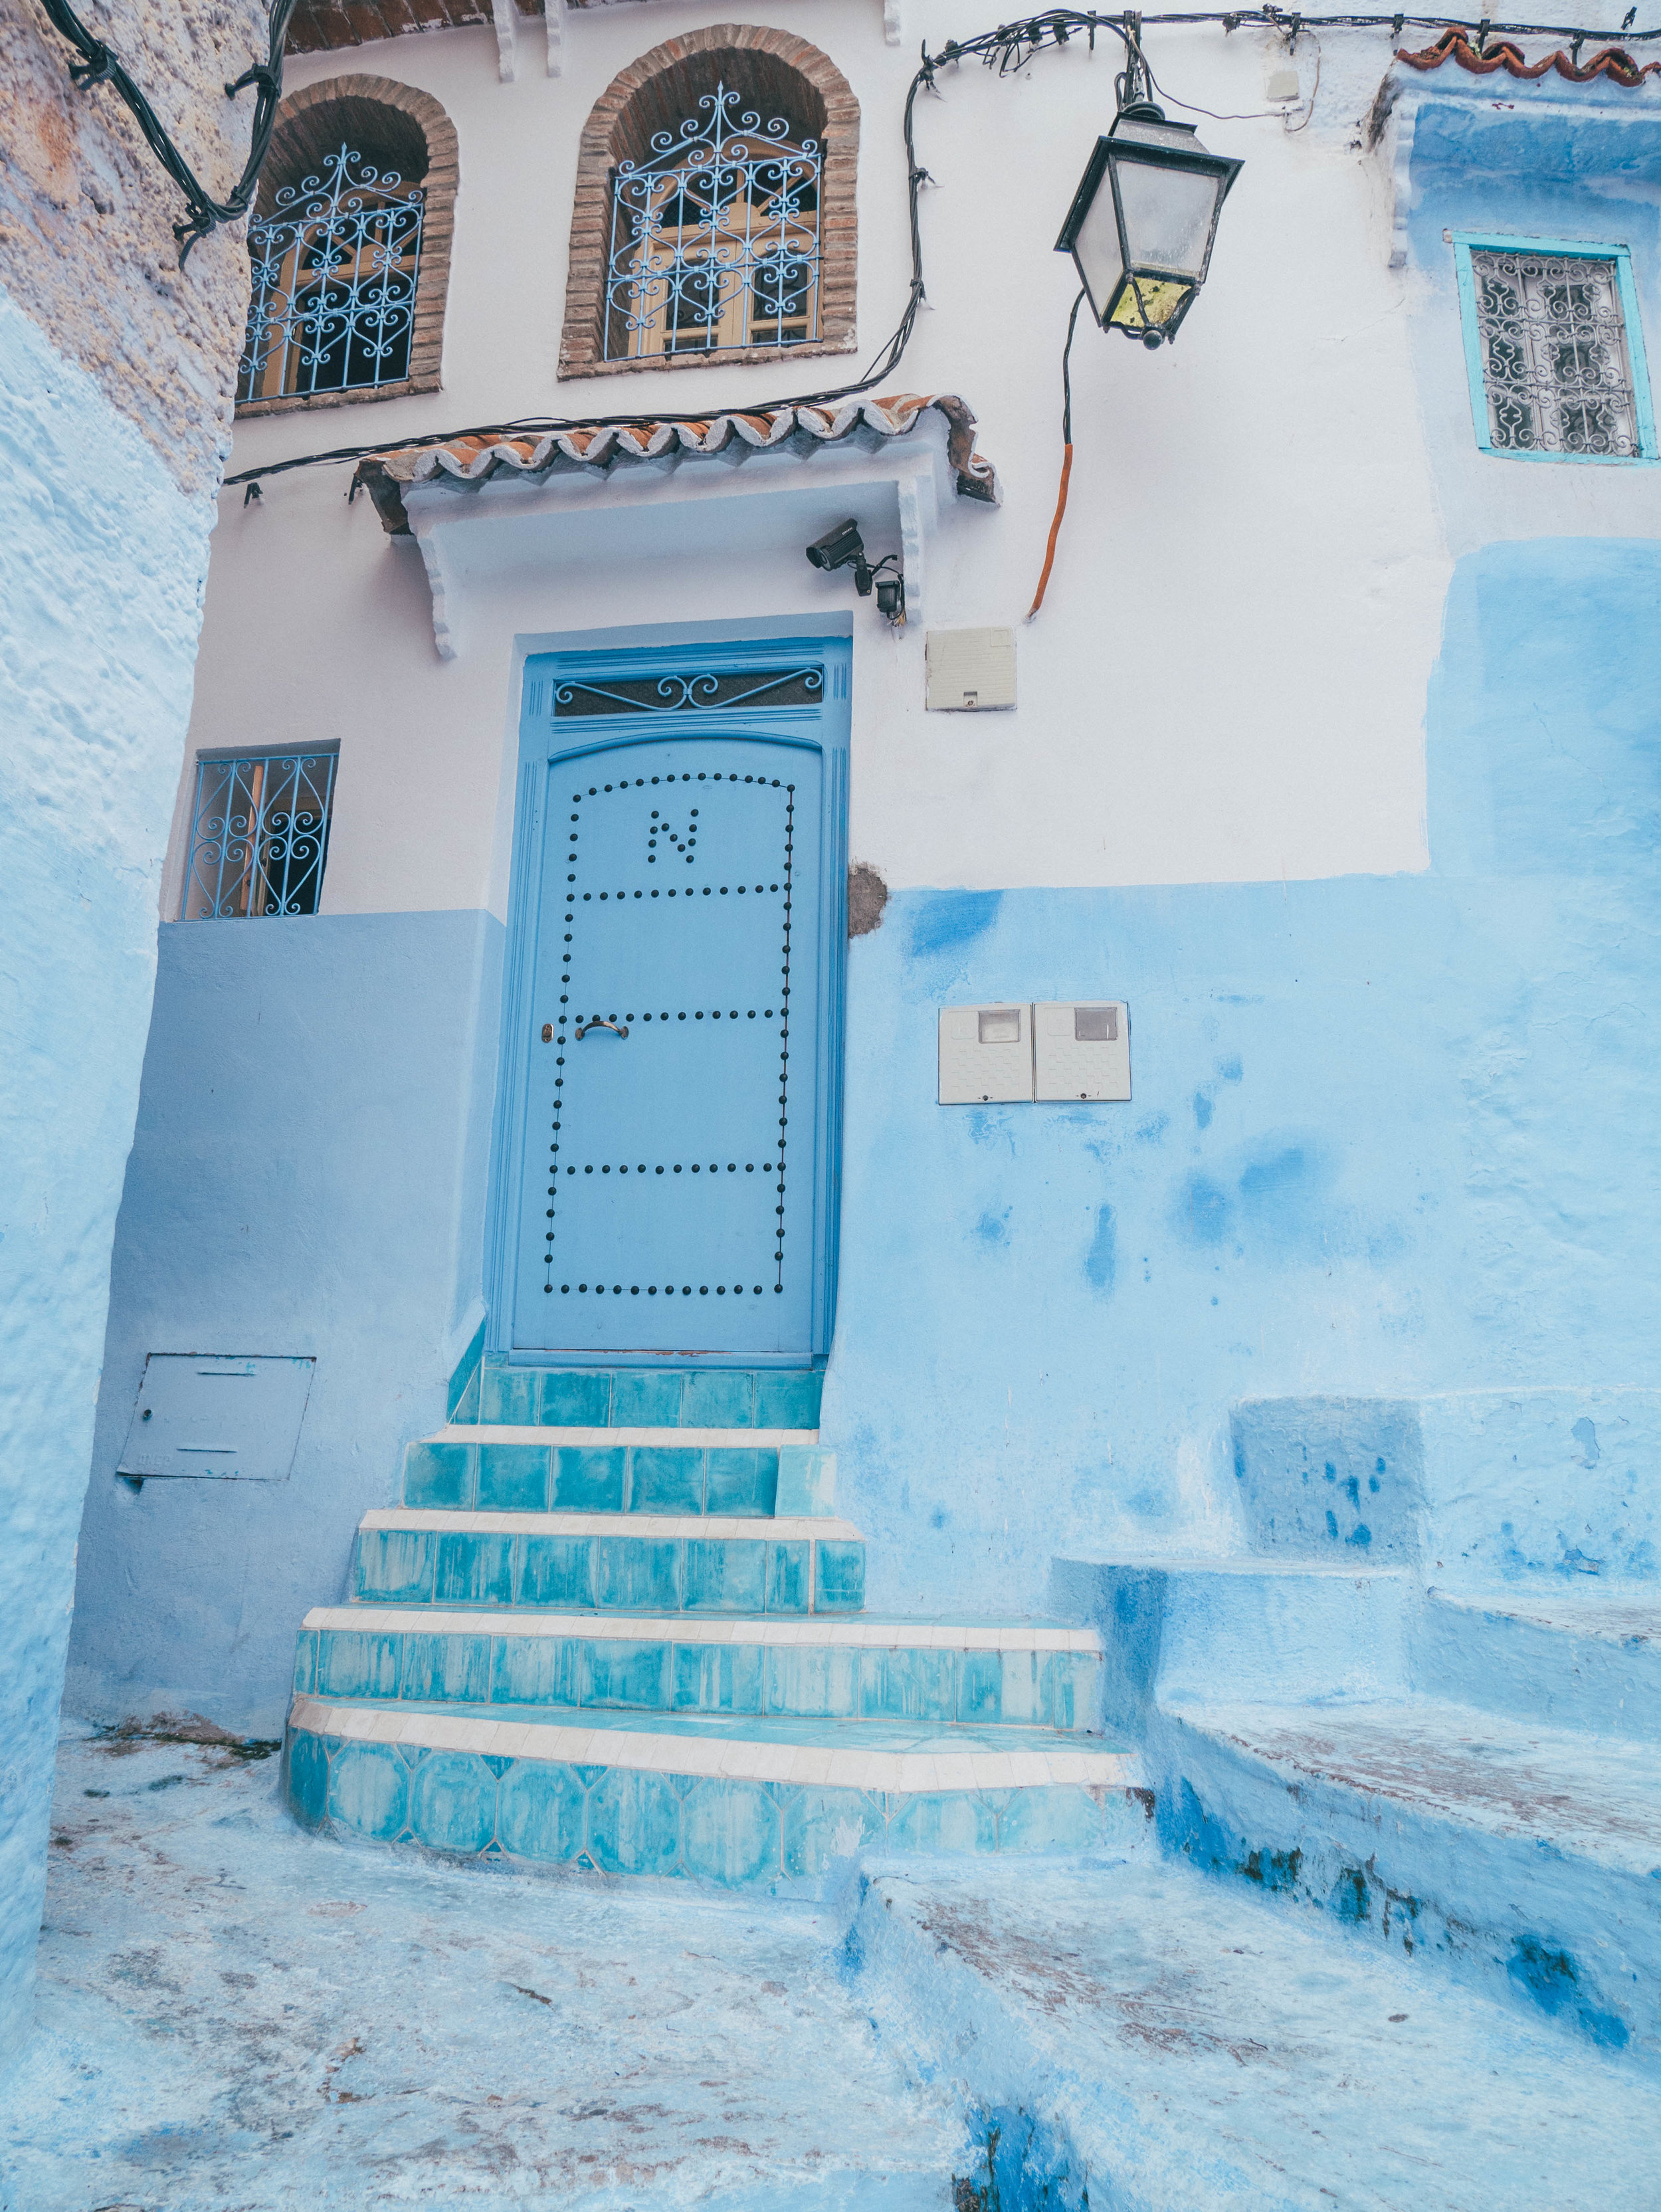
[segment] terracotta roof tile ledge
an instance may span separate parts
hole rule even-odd
[[[715,456],[737,444],[756,451],[785,449],[806,454],[831,443],[853,440],[870,447],[914,431],[928,410],[937,410],[947,426],[947,455],[959,496],[995,506],[1001,497],[993,465],[973,449],[974,416],[959,396],[900,394],[821,405],[791,404],[762,411],[723,413],[697,422],[630,422],[553,432],[458,437],[437,446],[389,451],[358,464],[351,491],[367,490],[389,536],[411,535],[403,495],[407,488],[437,485],[469,491],[500,476],[537,483],[559,471],[606,472],[621,462]]]

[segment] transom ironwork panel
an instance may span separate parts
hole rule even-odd
[[[182,919],[312,915],[317,908],[325,861],[337,753],[330,750],[303,753],[276,753],[232,759],[199,759]]]
[[[246,341],[239,370],[238,402],[373,387],[402,380],[409,374],[423,217],[423,187],[403,185],[397,173],[377,169],[344,143],[317,173],[277,191],[274,215],[248,229],[253,280]]]
[[[1622,297],[1616,257],[1557,256],[1530,250],[1471,249],[1470,264],[1491,447],[1495,450],[1636,459],[1642,451]]]
[[[800,668],[609,678],[588,684],[573,678],[552,684],[552,707],[555,718],[620,714],[696,712],[738,706],[797,707],[816,704],[822,689],[822,670],[816,665]]]
[[[819,337],[821,149],[811,137],[792,139],[790,122],[742,109],[739,94],[719,84],[698,101],[703,115],[654,135],[646,161],[620,163],[614,178],[604,331],[605,358],[620,359],[807,343]]]

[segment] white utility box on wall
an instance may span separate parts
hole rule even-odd
[[[1034,1006],[1034,1099],[1042,1102],[1068,1099],[1125,1103],[1131,1097],[1128,1030],[1128,1007],[1122,1002],[1040,1002]]]
[[[931,630],[925,634],[926,706],[928,710],[966,712],[1015,707],[1015,636],[1011,628],[948,631]]]
[[[1128,1006],[1123,1001],[1004,1003],[942,1008],[939,1017],[938,1097],[940,1104],[1072,1101],[1122,1103],[1131,1099]]]
[[[943,1008],[939,1017],[938,1099],[941,1103],[1030,1101],[1033,1096],[1032,1030],[1030,1003]]]

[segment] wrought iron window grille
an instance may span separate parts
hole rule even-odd
[[[738,94],[719,83],[697,102],[704,118],[688,118],[676,132],[656,132],[646,161],[620,162],[614,177],[605,305],[604,359],[619,360],[811,343],[819,337],[821,148],[812,137],[792,138],[788,120],[741,109]]]
[[[1462,276],[1480,445],[1494,453],[1541,458],[1617,460],[1655,458],[1655,441],[1628,268],[1622,251],[1567,251],[1534,241],[1462,240]]]
[[[277,191],[272,216],[249,226],[252,288],[238,387],[239,404],[283,397],[377,388],[407,378],[415,316],[424,204],[422,185],[404,185],[397,173],[379,170],[344,143],[317,173]]]
[[[749,671],[723,674],[707,672],[613,678],[603,685],[568,678],[552,682],[552,714],[556,718],[623,714],[674,714],[749,706],[785,707],[818,704],[822,691],[823,669],[816,665],[791,670]],[[540,700],[532,700],[532,711],[540,711]]]
[[[229,758],[197,757],[191,842],[181,919],[310,915],[317,910],[326,859],[337,753],[333,748]]]

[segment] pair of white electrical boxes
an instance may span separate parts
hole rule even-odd
[[[1022,1102],[1127,1102],[1131,1098],[1128,1008],[1124,1002],[1017,1002],[943,1008],[939,1015],[938,1097],[940,1104]]]

